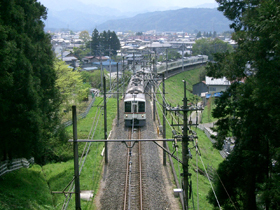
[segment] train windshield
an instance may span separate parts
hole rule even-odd
[[[125,112],[131,112],[131,102],[125,102]]]
[[[139,112],[145,112],[145,102],[139,102]]]

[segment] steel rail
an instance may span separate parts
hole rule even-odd
[[[140,199],[140,210],[144,209],[143,208],[143,198],[142,183],[142,162],[141,147],[141,142],[139,142],[138,145],[138,153],[139,169],[139,189],[140,193],[139,191]],[[138,130],[138,139],[141,139],[141,132],[139,127]]]
[[[127,148],[127,156],[126,171],[125,185],[124,194],[124,206],[123,210],[126,210],[127,193],[128,185],[129,167],[129,160],[130,162],[129,158],[130,160],[129,155],[129,148]],[[128,133],[128,137],[130,140],[131,136],[131,129],[129,129]]]

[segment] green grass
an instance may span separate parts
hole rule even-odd
[[[178,104],[182,105],[182,100],[184,96],[184,83],[181,81],[183,80],[187,81],[186,82],[186,89],[187,89],[186,93],[188,100],[192,103],[196,103],[199,98],[193,95],[190,91],[192,91],[192,86],[197,83],[199,82],[199,77],[202,72],[204,72],[204,67],[200,67],[184,72],[169,78],[165,81],[165,86],[166,98],[169,100],[167,101],[173,105],[171,106],[177,106]]]
[[[212,116],[213,109],[215,108],[215,102],[211,100],[213,98],[209,98],[211,99],[208,99],[208,103],[204,108],[203,112],[202,113],[202,117],[201,121],[203,121],[200,123],[205,123],[214,122],[218,120]]]
[[[0,182],[0,209],[6,210],[19,209],[28,210],[49,209],[53,209],[52,197],[49,190],[48,186],[43,173],[42,174],[42,169],[39,165],[35,165],[29,169],[23,168],[19,170],[9,173],[1,177]]]
[[[104,143],[92,143],[89,155],[88,155],[80,177],[80,190],[93,190],[96,194],[99,187],[99,182],[100,182],[103,163],[103,157],[100,155],[104,145]],[[65,163],[50,164],[43,167],[48,181],[52,190],[57,191],[62,191],[72,179],[74,171],[73,165],[74,165],[73,161],[69,161]],[[78,121],[77,127],[78,133],[78,139],[87,139],[92,126],[93,120],[94,120],[97,108],[95,105],[90,111],[87,117],[83,119]],[[107,100],[107,126],[108,134],[112,127],[112,122],[116,115],[117,108],[116,99],[110,98],[112,99]],[[104,139],[104,115],[100,114],[99,123],[96,130],[95,134],[94,139]],[[53,195],[54,198],[56,209],[62,209],[64,195],[57,195]],[[89,202],[81,200],[81,205],[82,209],[95,209],[92,201]],[[69,204],[69,209],[75,209],[75,196],[73,195],[71,200]],[[79,153],[81,154],[84,147],[85,143],[79,143]],[[98,104],[103,105],[102,98],[97,98],[94,104]],[[68,133],[72,134],[73,131],[71,126],[67,128]]]
[[[187,90],[194,84],[198,81],[198,76],[203,69],[199,68],[190,71],[179,74],[166,80],[165,85],[167,91],[166,98],[168,101],[181,106],[183,105],[184,89],[182,79],[185,79],[187,82]],[[196,153],[195,149],[191,149],[192,157],[189,161],[190,166],[189,171],[192,175],[192,184],[195,208],[197,208],[197,196],[199,199],[199,209],[213,209],[213,205],[209,204],[206,198],[211,187],[208,179],[204,175],[198,174],[198,195],[197,192]],[[219,164],[224,160],[219,153],[219,151],[215,149],[210,141],[204,133],[205,132],[195,128],[191,128],[196,132],[198,136],[198,143],[201,153],[201,157],[204,163],[205,167],[210,166],[217,170]],[[179,176],[182,172],[182,167],[174,158],[174,164],[177,176],[182,182],[182,177]],[[167,122],[166,130],[166,134],[167,138],[172,138],[172,132],[170,127]],[[178,156],[182,161],[182,146],[181,142],[178,142],[179,149],[178,150]],[[198,167],[201,171],[205,171],[201,161],[199,156],[197,156],[198,160]],[[195,101],[195,97],[191,93],[187,92],[187,96],[191,101]],[[168,145],[172,153],[173,147],[173,143],[169,141]],[[171,117],[169,112],[167,116],[169,122],[171,123]],[[193,142],[189,142],[189,148],[193,148]],[[189,200],[189,206],[192,206],[192,200]],[[160,109],[157,103],[158,112],[160,113]],[[162,123],[162,114],[160,114],[160,118]],[[177,156],[177,152],[174,152],[175,156]],[[159,102],[163,101],[160,97]],[[180,123],[184,123],[181,120]],[[176,130],[180,130],[177,127]]]
[[[0,209],[6,210],[22,209],[26,210],[49,209],[61,209],[65,196],[62,194],[51,194],[51,191],[62,191],[73,178],[74,170],[74,164],[72,159],[66,162],[51,163],[42,167],[35,165],[28,169],[23,169],[7,174],[0,178]],[[92,143],[91,148],[80,177],[80,190],[93,190],[95,194],[99,187],[103,163],[103,158],[100,154],[103,148],[104,143]],[[87,139],[97,109],[94,105],[91,109],[87,117],[78,121],[78,139]],[[116,99],[107,99],[107,129],[109,133],[112,128],[112,122],[116,115],[117,108]],[[96,130],[94,139],[104,139],[104,115],[100,115],[100,118],[97,130]],[[82,200],[81,205],[82,209],[96,209],[93,205],[92,201],[87,202]],[[75,209],[75,196],[73,195],[69,205],[68,209]],[[81,154],[85,143],[79,143],[79,154]],[[70,126],[67,130],[72,139],[72,127]],[[96,99],[95,105],[102,101],[102,97]],[[66,149],[70,152],[73,152],[68,148]],[[72,147],[71,142],[68,147]]]

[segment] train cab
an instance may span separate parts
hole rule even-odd
[[[143,126],[145,125],[146,117],[146,105],[145,94],[139,93],[141,94],[126,94],[126,96],[124,102],[124,114],[125,126]]]

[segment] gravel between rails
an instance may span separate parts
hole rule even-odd
[[[158,210],[169,209],[175,210],[180,208],[181,210],[178,199],[173,197],[173,177],[169,169],[169,166],[162,166],[162,150],[157,145],[152,142],[142,142],[142,163],[143,171],[142,173],[144,185],[143,189],[144,209]],[[126,158],[127,148],[125,144],[120,142],[108,142],[108,157],[109,161],[107,165],[104,165],[103,173],[103,177],[101,181],[99,191],[95,196],[94,201],[96,205],[97,209],[105,210],[118,209],[123,209],[124,188],[125,178]],[[150,101],[148,99],[146,104],[147,108],[147,115],[146,126],[141,128],[141,137],[144,139],[153,139],[157,138],[156,127],[152,119],[152,114]],[[113,123],[114,124],[113,129],[109,138],[112,139],[128,139],[128,129],[124,126],[123,111],[123,103],[121,100],[120,105],[120,114],[119,125],[118,127],[116,118]],[[132,206],[130,210],[138,208]]]

